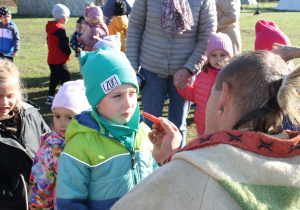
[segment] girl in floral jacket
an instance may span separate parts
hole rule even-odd
[[[85,110],[91,108],[85,96],[85,88],[82,80],[78,80],[76,81],[66,82],[59,90],[54,99],[52,107],[54,128],[51,132],[43,134],[41,138],[41,145],[35,157],[30,177],[30,185],[32,193],[30,208],[43,208],[56,209],[55,194],[55,188],[57,169],[58,159],[65,146],[65,133],[68,125],[72,120],[75,115],[80,113]]]

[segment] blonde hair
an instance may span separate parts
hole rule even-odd
[[[284,61],[277,55],[268,51],[255,51],[251,52],[248,52],[234,58],[231,63],[224,67],[217,77],[215,89],[222,90],[222,84],[226,82],[232,92],[235,106],[235,112],[238,119],[232,129],[238,129],[244,126],[250,127],[255,131],[272,134],[281,132],[283,118],[286,114],[297,127],[300,123],[300,115],[299,111],[300,105],[300,66],[290,73],[288,67]]]
[[[2,60],[0,60],[0,82],[7,82],[14,78],[17,80],[17,85],[18,87],[16,95],[17,95],[17,99],[16,101],[15,108],[18,110],[20,110],[22,105],[22,101],[26,101],[27,97],[26,93],[22,90],[24,90],[24,84],[19,75],[19,71],[16,65],[10,61],[6,59]]]
[[[284,114],[286,114],[289,118],[293,124],[298,125],[300,124],[300,114],[299,110],[300,104],[300,66],[299,66],[294,70],[290,72],[290,73],[283,77],[280,88],[279,88],[277,96],[277,100],[280,107]]]

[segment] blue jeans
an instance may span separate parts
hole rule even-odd
[[[156,73],[152,73],[142,68],[140,72],[145,78],[145,84],[142,91],[142,105],[144,111],[153,115],[157,117],[161,117],[163,113],[164,101],[168,95],[170,101],[169,106],[168,115],[168,119],[178,127],[183,139],[181,144],[181,148],[185,146],[186,142],[186,130],[187,132],[186,124],[186,120],[189,110],[190,106],[190,102],[181,97],[176,88],[173,84],[173,76],[169,76],[168,78],[160,78]],[[153,123],[151,120],[145,119],[145,123],[151,128]]]

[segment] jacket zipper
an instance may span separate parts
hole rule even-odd
[[[134,184],[136,185],[138,184],[140,179],[139,178],[139,174],[137,172],[138,169],[137,164],[138,166],[137,162],[136,155],[134,150],[130,150],[126,145],[112,138],[105,136],[106,137],[120,144],[126,148],[130,154],[131,158],[132,165],[132,169],[134,174],[133,175]]]

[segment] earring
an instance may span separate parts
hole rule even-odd
[[[221,111],[220,116],[223,114],[224,110],[224,106],[222,106],[220,110]]]

